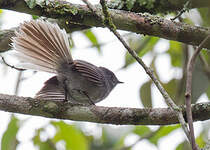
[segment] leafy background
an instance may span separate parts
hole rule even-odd
[[[1,112],[0,128],[2,128],[1,145],[1,150],[29,149],[50,150],[132,150],[144,147],[144,149],[164,149],[166,144],[173,149],[180,150],[185,150],[190,149],[185,137],[179,125],[163,126],[122,126],[106,125],[90,123],[55,120],[44,118],[20,115]],[[154,85],[141,68],[125,50],[111,33],[107,29],[93,28],[87,30],[71,33],[71,47],[74,57],[83,59],[110,68],[115,71],[121,80],[125,79],[125,85],[116,88],[109,98],[98,104],[103,106],[154,107],[162,107],[166,106],[163,100]],[[128,43],[149,66],[153,68],[154,72],[162,83],[164,87],[173,99],[178,105],[184,104],[185,80],[185,75],[187,60],[191,55],[193,51],[193,47],[179,42],[165,40],[155,37],[139,35],[132,33],[120,31]],[[1,93],[15,94],[31,96],[39,89],[41,85],[50,75],[39,73],[33,71],[17,72],[6,66],[2,61],[0,65],[1,71],[1,83],[6,86],[0,88]],[[197,59],[195,70],[193,76],[193,103],[208,100],[210,96],[209,74],[203,64],[203,60],[210,64],[210,53],[206,50],[202,50],[202,59]],[[202,8],[189,11],[182,15],[182,21],[194,25],[199,25],[209,27],[210,23],[209,8]],[[196,123],[196,141],[200,147],[204,147],[209,135],[209,120],[202,123]],[[3,19],[7,15],[23,15],[21,14],[10,14],[10,12],[1,10],[0,24],[2,28],[8,27],[7,23],[11,21]],[[5,57],[11,63],[15,63],[15,59],[6,52],[0,54]],[[37,81],[38,77],[41,84],[37,87],[33,85],[32,81]],[[8,87],[6,78],[13,80],[14,84]],[[37,18],[37,16],[32,16],[26,15],[26,19]],[[169,18],[176,15],[172,13],[164,17]],[[128,95],[125,100],[123,94]],[[129,2],[128,8],[132,6]],[[123,92],[118,89],[123,89]],[[130,74],[125,73],[130,72]]]

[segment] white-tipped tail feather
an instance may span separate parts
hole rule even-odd
[[[68,63],[72,62],[73,60],[71,55],[69,46],[68,37],[65,30],[61,30],[57,24],[52,24],[48,22],[41,20],[33,20],[29,22],[25,22],[20,26],[19,31],[15,32],[16,37],[12,38],[13,44],[13,49],[20,53],[17,54],[19,59],[23,62],[22,66],[28,69],[32,69],[37,70],[54,73],[56,73],[56,67],[62,62],[60,61],[65,61]]]

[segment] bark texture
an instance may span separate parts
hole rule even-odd
[[[210,32],[209,28],[194,26],[178,22],[173,21],[156,16],[151,15],[146,13],[136,13],[120,10],[109,9],[110,14],[117,29],[124,30],[146,35],[155,36],[166,39],[171,40],[177,41],[193,45],[198,46],[202,41]],[[88,27],[92,26],[99,27],[104,27],[104,25],[100,18],[95,15],[90,11],[86,5],[79,5],[68,3],[70,2],[50,0],[37,3],[31,0],[27,0],[27,4],[24,0],[2,0],[0,3],[0,8],[5,9],[12,10],[25,13],[57,19],[59,18],[60,21],[64,22],[63,26],[68,32],[71,31],[71,27],[72,23],[77,24]],[[204,45],[204,48],[210,49],[210,41]],[[100,16],[103,14],[100,7],[97,7]]]
[[[109,8],[123,10],[135,12],[147,12],[152,14],[163,13],[167,13],[180,11],[184,9],[200,8],[203,7],[210,7],[210,1],[208,0],[144,0],[112,0],[108,2],[108,6]]]
[[[80,121],[85,121],[99,123],[107,124],[124,125],[167,125],[179,123],[175,112],[168,108],[147,108],[143,109],[137,108],[129,108],[109,107],[95,106],[73,105],[67,101],[67,103],[60,101],[47,101],[35,99],[27,97],[21,97],[8,95],[0,94],[0,110],[16,113],[39,116],[50,118],[62,119]],[[210,103],[199,103],[192,106],[193,120],[196,121],[201,121],[205,120],[210,119]],[[185,109],[186,108],[182,107],[183,113],[185,117]]]

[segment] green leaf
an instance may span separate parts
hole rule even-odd
[[[28,7],[32,9],[33,8],[37,5],[36,2],[36,0],[25,0],[25,1],[28,6]]]
[[[182,53],[183,49],[182,48],[182,44],[179,42],[174,41],[170,41],[170,47],[167,52],[170,56],[171,58],[171,64],[175,67],[182,67],[182,56],[183,58]]]
[[[191,150],[191,147],[188,141],[185,140],[185,141],[179,144],[176,148],[176,150]]]
[[[57,122],[51,122],[52,125],[55,126],[56,130],[57,130],[56,134],[52,140],[55,142],[57,142],[63,140],[65,141],[66,145],[66,149],[69,150],[88,150],[88,142],[86,138],[85,137],[82,132],[73,125],[66,124],[65,122],[61,121]]]
[[[160,139],[168,135],[173,131],[181,127],[179,126],[181,125],[173,125],[171,126],[165,126],[161,127],[161,129],[153,136],[149,139],[150,142],[156,145],[157,145],[157,144],[159,140]]]
[[[8,125],[7,129],[4,133],[1,141],[1,149],[4,150],[16,150],[17,144],[19,143],[17,139],[16,138],[17,133],[19,129],[19,121],[16,117],[12,115],[11,118],[11,119]]]
[[[135,50],[139,57],[140,57],[144,56],[147,52],[152,51],[154,47],[157,43],[159,40],[160,39],[156,37],[152,37],[146,36],[146,37],[135,39],[131,39],[129,43],[130,48],[134,50]],[[135,59],[127,52],[125,56],[125,63],[123,67],[124,68],[128,67],[131,64],[135,62]]]
[[[137,0],[126,0],[126,6],[128,10],[131,10],[133,7],[136,1]]]
[[[202,55],[207,63],[209,64],[210,62],[210,54],[208,50],[202,50],[201,53],[202,51]]]
[[[209,87],[208,86],[206,93],[209,100],[210,98],[210,84]]]
[[[210,15],[210,10],[207,6],[206,8],[198,8],[197,10],[199,11],[200,15],[202,18],[202,24],[203,22],[202,26],[207,26],[207,28],[210,24],[210,19],[209,21]]]
[[[156,45],[159,40],[159,38],[155,37],[146,37],[145,42],[146,42],[145,45],[141,45],[141,43],[137,48],[138,56],[141,57],[143,56],[148,52],[152,50],[153,50],[154,46]],[[138,41],[137,41],[138,43],[140,42]]]
[[[185,103],[185,81],[182,77],[181,79],[177,80],[179,79],[173,79],[168,82],[169,83],[164,83],[163,86],[164,88],[170,96],[172,98],[176,104],[180,105]]]
[[[196,143],[198,144],[199,148],[205,148],[203,147],[207,144],[206,143],[204,140],[204,136],[203,138],[204,134],[202,131],[200,134],[196,139]]]
[[[193,20],[187,17],[185,18],[183,18],[183,22],[190,25],[194,25],[196,24],[192,21]],[[175,14],[175,16],[176,16],[176,15]]]
[[[140,136],[143,136],[151,132],[150,128],[146,126],[136,126],[133,131],[133,133],[134,133]]]
[[[168,92],[167,93],[172,97],[173,100],[175,97],[175,95],[177,91],[178,81],[180,80],[174,79],[171,80],[167,83],[163,84],[164,89]]]
[[[140,92],[140,98],[142,103],[144,107],[152,107],[152,102],[151,91],[151,87],[152,83],[153,82],[149,81],[145,83],[141,86],[140,90],[139,94]]]
[[[201,59],[197,59],[195,65],[193,73],[192,82],[192,103],[195,103],[202,94],[205,93],[208,88],[210,83],[209,84],[209,80],[206,74],[203,70],[203,66],[200,60]]]
[[[45,140],[47,141],[42,141],[40,138],[40,133],[43,132],[44,128],[39,128],[41,129],[36,130],[35,136],[34,136],[32,140],[33,140],[34,145],[38,146],[39,148],[39,150],[56,150],[56,148],[55,143],[50,139]]]
[[[102,130],[102,138],[103,144],[107,149],[111,147],[113,147],[113,145],[117,142],[119,137],[121,137],[121,135],[115,136],[119,131],[118,129],[109,128],[103,127]]]
[[[124,139],[125,141],[126,136],[121,136],[123,137],[119,137],[118,142],[117,140],[113,147],[114,150],[119,150],[125,146],[124,141],[125,143]]]
[[[89,29],[87,30],[86,30],[83,32],[81,33],[85,33],[84,34],[89,40],[92,44],[93,47],[96,47],[99,52],[101,51],[100,47],[100,43],[99,45],[97,38],[93,32]]]
[[[36,15],[32,15],[32,18],[35,20],[39,19],[40,17]]]

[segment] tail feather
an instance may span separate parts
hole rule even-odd
[[[19,31],[16,31],[16,37],[13,38],[13,48],[21,54],[20,59],[24,62],[31,63],[30,69],[32,69],[50,72],[56,72],[56,69],[59,64],[64,61],[65,62],[69,63],[73,61],[70,51],[68,39],[68,37],[65,30],[61,30],[58,26],[57,24],[52,24],[48,22],[41,20],[33,20],[29,22],[25,22],[20,26]],[[24,66],[28,66],[30,65],[26,65]]]
[[[44,43],[46,45],[47,44],[47,48],[50,52],[53,49],[61,49],[61,53],[60,51],[52,51],[52,53],[53,53],[57,56],[63,56],[62,51],[63,47],[59,44],[63,41],[61,41],[57,38],[54,36],[57,36],[61,38],[63,37],[58,34],[59,35],[56,35],[53,33],[57,31],[54,31],[53,31],[50,23],[46,26],[48,22],[47,22],[41,26],[36,26],[36,24],[32,24],[32,25],[38,32],[39,30],[38,35],[41,34],[43,39],[41,40],[45,41],[46,39],[47,43]],[[59,31],[60,34],[61,34],[59,27],[58,28],[57,30]],[[31,29],[32,31],[34,30],[32,29]],[[30,29],[30,26],[29,27]]]
[[[45,53],[42,53],[43,49],[42,48],[44,47],[39,46],[39,44],[34,42],[30,44],[28,43],[32,40],[30,38],[26,39],[22,39],[20,36],[20,38],[16,40],[16,44],[17,44],[15,48],[20,50],[18,51],[21,52],[25,55],[36,59],[37,60],[43,61],[43,62],[47,63],[47,62],[52,65],[55,63],[53,59],[49,57],[50,56]],[[30,49],[30,53],[27,51],[29,51],[29,47],[31,47]],[[35,51],[38,50],[40,51]]]
[[[24,61],[19,63],[18,66],[24,68],[38,70],[44,71],[45,72],[56,73],[56,70],[55,72],[54,68],[47,64],[34,58],[27,56],[23,54],[18,53],[14,53],[13,56],[14,56],[21,60],[25,60]],[[31,63],[26,63],[29,62]],[[38,64],[40,65],[35,65]]]
[[[64,89],[59,87],[59,83],[56,76],[53,77],[46,81],[44,87],[36,94],[35,98],[46,100],[65,100],[65,93]]]
[[[51,45],[54,49],[59,49],[59,51],[55,51],[58,55],[63,57],[64,59],[68,61],[69,57],[71,57],[71,55],[70,53],[66,53],[65,49],[69,49],[69,46],[68,37],[65,30],[61,30],[56,23],[55,25],[54,25],[48,22],[44,22],[44,24],[41,24],[38,26],[39,28],[36,27],[37,24],[33,24],[34,27],[39,31],[41,31],[43,37],[45,37],[47,41],[50,41]]]
[[[19,65],[20,67],[34,70],[40,70],[46,72],[52,73],[56,73],[56,72],[53,68],[45,67],[38,65],[26,63],[20,63]]]
[[[46,39],[42,39],[44,38],[38,34],[40,33],[37,33],[33,32],[35,33],[30,32],[34,30],[30,29],[30,26],[28,26],[28,29],[23,27],[22,26],[22,30],[26,33],[27,33],[28,37],[21,37],[24,35],[21,35],[21,34],[17,32],[16,34],[17,38],[17,43],[19,38],[19,44],[22,44],[20,43],[25,41],[26,44],[29,43],[31,44],[31,48],[34,48],[34,51],[39,50],[41,49],[44,53],[42,54],[46,54],[52,57],[54,55],[50,54],[55,52],[51,51],[52,47],[50,50],[50,46],[52,46],[50,44],[45,42]],[[49,39],[48,42],[50,42]],[[33,43],[31,42],[32,40],[33,42]]]

